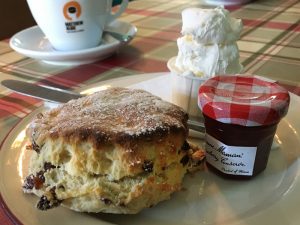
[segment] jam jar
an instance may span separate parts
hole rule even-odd
[[[283,87],[279,86],[276,82],[266,78],[258,76],[242,75],[227,75],[217,76],[209,79],[199,88],[198,101],[198,105],[202,111],[205,120],[206,134],[206,161],[209,168],[226,177],[233,178],[250,178],[260,173],[266,168],[274,136],[279,122],[286,114],[288,110],[290,99],[289,94]]]

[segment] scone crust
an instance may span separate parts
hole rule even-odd
[[[43,145],[45,139],[49,138],[53,139],[62,138],[70,144],[75,143],[88,142],[93,143],[94,147],[101,150],[101,145],[110,143],[119,144],[125,146],[137,140],[145,140],[152,141],[171,133],[181,133],[187,136],[187,122],[188,116],[182,109],[155,96],[143,90],[134,90],[123,88],[110,88],[110,89],[92,94],[77,100],[73,100],[57,108],[42,114],[37,115],[28,130],[28,135],[31,136],[33,142],[39,146]]]

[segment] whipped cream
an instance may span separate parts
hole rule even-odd
[[[241,73],[242,67],[239,61],[239,50],[236,41],[239,39],[242,28],[242,24],[241,20],[230,17],[229,12],[221,7],[213,9],[207,9],[193,8],[185,9],[182,13],[182,19],[183,23],[182,30],[182,37],[177,39],[178,55],[172,58],[168,61],[168,67],[172,73],[172,102],[177,105],[181,106],[190,116],[196,118],[200,121],[203,120],[202,114],[197,105],[199,86],[203,84],[207,79],[216,75],[232,74]]]
[[[242,28],[242,23],[240,19],[235,19],[230,16],[228,11],[220,7],[213,9],[190,8],[186,9],[182,12],[182,32],[183,36],[177,39],[178,50],[175,66],[182,72],[181,75],[187,75],[192,74],[195,76],[204,78],[208,78],[217,75],[240,73],[243,67],[239,62],[239,50],[236,41],[239,39]]]
[[[196,40],[201,43],[209,44],[220,43],[229,43],[238,40],[243,26],[241,19],[237,19],[230,16],[229,12],[223,8],[219,7],[213,9],[190,8],[183,10],[182,15],[182,31],[181,31],[183,35],[193,35]]]
[[[192,73],[198,77],[208,78],[220,74],[231,74],[240,72],[242,70],[242,66],[239,62],[239,50],[237,44],[234,42],[226,45],[220,44],[216,44],[206,45],[198,42],[193,39],[193,37],[188,35],[177,39],[177,43],[179,51],[176,60],[176,66],[182,71],[182,75],[188,75]]]

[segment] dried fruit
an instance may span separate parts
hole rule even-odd
[[[153,171],[153,162],[149,160],[145,160],[143,166],[142,167],[145,172],[149,172],[149,173]]]
[[[185,141],[181,148],[181,150],[186,151],[188,151],[190,148],[190,146],[188,142],[186,141]]]
[[[34,140],[32,140],[32,144],[31,145],[32,149],[38,153],[40,153],[40,146],[38,146]]]
[[[189,156],[186,154],[180,161],[180,163],[184,166],[186,166],[188,164],[189,160]]]
[[[57,167],[53,165],[49,162],[45,162],[44,165],[44,170],[47,171],[51,169],[53,169]]]
[[[25,178],[24,183],[22,187],[23,189],[28,190],[32,190],[34,186],[34,176],[35,175],[31,174]]]
[[[51,198],[49,199],[44,195],[42,196],[37,204],[37,208],[44,211],[58,206],[60,205],[62,201],[58,199],[57,198],[55,191],[56,188],[54,186],[49,192],[51,196]]]
[[[44,170],[39,171],[36,175],[31,174],[25,178],[24,182],[23,187],[25,190],[31,190],[34,188],[38,190],[42,188],[43,184],[45,181],[44,173],[49,170],[52,169],[56,168],[55,166],[50,163],[46,162],[44,165]]]
[[[113,202],[110,200],[111,199],[101,197],[100,200],[104,202],[104,204],[109,205]]]

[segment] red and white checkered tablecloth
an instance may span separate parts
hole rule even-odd
[[[129,45],[122,48],[118,53],[107,59],[87,65],[73,67],[69,66],[57,66],[46,64],[30,58],[25,57],[15,52],[9,47],[8,40],[0,41],[0,81],[6,79],[15,79],[40,83],[67,89],[82,87],[108,79],[143,73],[167,71],[166,61],[171,57],[177,55],[176,39],[180,36],[181,22],[181,11],[188,7],[203,7],[201,0],[137,0],[130,3],[128,8],[120,19],[134,24],[138,29],[137,35]],[[255,74],[276,80],[291,92],[300,95],[300,16],[300,0],[259,0],[247,5],[228,7],[234,17],[243,18],[244,27],[241,38],[238,42],[242,62],[246,73]],[[13,93],[0,85],[0,144],[12,127],[24,117],[43,103],[38,100]],[[0,207],[0,225],[10,225],[15,224],[6,214],[2,207]]]

